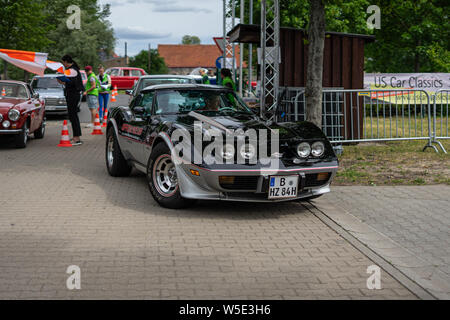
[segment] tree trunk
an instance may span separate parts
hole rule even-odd
[[[3,75],[2,79],[5,80],[9,79],[7,77],[7,71],[8,63],[5,61],[3,61]]]
[[[310,4],[310,13],[308,33],[308,53],[307,74],[307,78],[305,90],[306,106],[306,120],[312,122],[321,128],[322,124],[322,92],[323,70],[324,40],[325,42],[325,11],[324,0],[309,0]]]

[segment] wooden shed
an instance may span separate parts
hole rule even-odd
[[[352,34],[333,32],[326,32],[324,52],[323,81],[323,88],[358,89],[364,89],[364,48],[366,43],[375,42],[375,37],[370,35]],[[307,36],[305,30],[282,27],[280,31],[280,39],[281,63],[279,67],[280,89],[287,88],[305,88],[307,73]],[[228,33],[231,42],[260,44],[260,38],[261,34],[259,25],[239,24]],[[358,127],[358,119],[350,117],[352,110],[358,106],[363,107],[362,98],[358,98],[354,93],[352,97],[347,93],[347,97],[342,97],[342,101],[353,101],[345,104],[345,113],[346,121],[338,118],[339,122],[353,123],[354,128]],[[351,130],[349,125],[338,135],[342,138],[356,137],[358,133]],[[324,104],[324,111],[335,108],[336,106]],[[362,131],[362,112],[360,112],[359,126]],[[325,127],[324,131],[330,136],[329,129],[335,129]]]
[[[351,89],[364,89],[364,47],[367,42],[372,42],[376,39],[374,36],[333,32],[326,32],[324,55],[323,86],[328,87]],[[307,48],[305,44],[307,37],[304,30],[292,28],[280,28],[280,45],[281,53],[280,76],[280,86],[285,87],[304,87],[306,82]],[[231,42],[260,44],[260,25],[253,25],[239,24],[228,33]]]

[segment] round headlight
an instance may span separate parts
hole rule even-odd
[[[16,109],[12,109],[10,110],[9,110],[8,114],[8,118],[12,121],[17,121],[20,117],[20,112]]]
[[[234,158],[235,150],[234,146],[229,144],[227,144],[223,147],[221,155],[224,160],[229,160]]]
[[[298,155],[302,158],[306,158],[310,155],[311,151],[311,147],[309,143],[305,142],[301,143],[297,146],[297,151]]]
[[[10,121],[6,120],[4,122],[3,120],[2,126],[5,128],[9,128],[10,124]]]
[[[323,143],[319,141],[314,143],[313,142],[311,149],[311,153],[314,157],[318,157],[322,156],[325,150],[325,147]]]
[[[242,158],[248,160],[254,158],[256,154],[256,149],[254,145],[250,144],[245,144],[240,147],[240,154]]]

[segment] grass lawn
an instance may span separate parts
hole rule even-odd
[[[421,152],[427,141],[405,141],[378,143],[361,143],[357,145],[344,145],[344,149],[343,154],[339,157],[340,163],[340,167],[336,177],[333,183],[335,185],[414,185],[437,184],[445,184],[450,185],[450,140],[440,140],[449,154],[445,154],[439,149],[440,153],[436,153],[434,149],[428,148],[425,152]]]

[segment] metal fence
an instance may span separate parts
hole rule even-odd
[[[430,97],[426,90],[402,89],[371,90],[351,89],[331,89],[323,89],[322,129],[333,145],[340,145],[344,143],[413,140],[423,140],[427,142],[423,149],[432,148],[438,153],[437,147],[433,143],[438,144],[445,153],[446,151],[438,139],[449,138],[448,113],[448,90],[438,91],[435,96]],[[281,89],[281,96],[280,103],[276,117],[279,122],[306,121],[306,101],[304,88],[285,87]]]
[[[442,89],[437,91],[433,97],[433,135],[432,142],[438,144],[445,154],[447,153],[444,147],[438,139],[450,139],[449,130],[449,97],[450,89]]]

